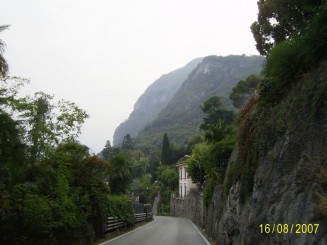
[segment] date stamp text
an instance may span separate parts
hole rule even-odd
[[[259,226],[259,230],[261,234],[275,234],[273,233],[282,234],[318,234],[319,224],[284,224],[280,223],[282,224],[260,224]]]

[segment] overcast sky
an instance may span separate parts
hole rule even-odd
[[[32,79],[27,89],[29,93],[40,91],[55,95],[57,99],[61,98],[75,102],[92,116],[83,126],[80,141],[97,153],[104,147],[106,140],[112,141],[113,132],[119,124],[127,118],[133,109],[134,104],[150,84],[162,75],[183,66],[194,58],[216,55],[243,54],[251,55],[256,54],[255,43],[249,26],[257,19],[257,0],[84,0],[1,0],[0,17],[0,25],[10,25],[9,29],[1,33],[0,37],[6,44],[5,56],[10,66],[10,74]]]

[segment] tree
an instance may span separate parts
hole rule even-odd
[[[213,96],[209,98],[209,99],[205,101],[201,107],[202,111],[207,115],[203,118],[203,122],[200,126],[200,129],[205,130],[206,130],[213,125],[217,125],[216,124],[219,118],[221,120],[225,123],[229,124],[233,121],[234,117],[234,113],[231,111],[226,110],[221,98],[217,96]]]
[[[122,149],[125,150],[133,150],[134,148],[134,144],[133,140],[130,135],[131,134],[127,134],[126,136],[125,134],[122,144]]]
[[[24,138],[25,142],[29,147],[29,154],[30,164],[34,164],[41,159],[46,157],[50,151],[60,144],[62,142],[74,141],[81,132],[81,127],[84,122],[89,116],[86,112],[78,107],[75,103],[63,100],[61,100],[56,104],[52,103],[53,96],[38,91],[34,96],[25,98],[21,103],[20,109],[22,112],[19,116],[23,123],[22,127],[26,128]]]
[[[210,124],[205,132],[205,137],[208,142],[217,142],[223,140],[226,136],[235,134],[235,130],[233,126],[227,124],[223,121],[221,119],[217,119],[219,120],[214,124]]]
[[[8,184],[14,184],[17,180],[18,176],[24,175],[24,171],[20,171],[21,166],[23,166],[26,162],[26,153],[27,147],[22,140],[21,134],[25,131],[21,127],[21,123],[19,120],[15,120],[12,115],[14,111],[16,116],[20,114],[18,110],[21,105],[22,100],[17,96],[20,87],[21,87],[25,84],[27,80],[18,78],[9,78],[7,77],[5,81],[0,78],[0,160],[1,164],[0,169],[0,179],[6,179]]]
[[[213,96],[211,97],[205,101],[201,107],[202,111],[205,113],[210,114],[214,114],[218,111],[224,108],[224,105],[222,101],[222,98],[217,96]]]
[[[52,130],[53,126],[51,122],[51,115],[50,113],[52,109],[52,104],[51,106],[50,101],[53,97],[49,95],[42,93],[37,93],[34,101],[29,104],[30,110],[25,115],[29,117],[28,123],[31,127],[27,139],[30,143],[30,163],[33,164],[36,162],[36,159],[39,159],[46,154],[47,148],[46,150],[47,143],[50,143],[50,139],[54,137]]]
[[[326,53],[327,31],[326,27],[327,19],[327,4],[325,0],[321,5],[315,5],[315,8],[312,7],[312,17],[308,19],[307,23],[299,33],[295,34],[287,40],[278,43],[271,49],[267,55],[266,63],[263,71],[264,77],[263,81],[258,85],[259,102],[268,105],[277,104],[300,80],[301,76],[320,65],[320,62],[326,59]]]
[[[1,81],[0,88],[0,111],[3,112],[14,113],[16,118],[16,127],[19,128],[21,141],[27,147],[29,163],[33,165],[39,160],[43,158],[53,149],[61,143],[75,140],[81,132],[81,127],[84,122],[89,116],[86,112],[78,107],[75,103],[63,100],[61,100],[55,104],[51,101],[55,97],[42,92],[38,92],[31,96],[20,98],[18,95],[20,88],[30,81],[26,79],[17,77],[7,77],[5,81]]]
[[[183,157],[187,154],[187,150],[186,147],[175,144],[171,144],[170,148],[170,152],[169,163],[171,164],[175,164],[179,159]]]
[[[8,65],[6,61],[3,56],[3,53],[5,45],[3,41],[1,39],[0,42],[0,77],[5,78],[8,72]],[[9,27],[7,26],[0,26],[0,32],[1,32]]]
[[[125,194],[129,185],[131,181],[131,171],[129,162],[127,160],[123,154],[118,154],[114,156],[113,156],[110,163],[111,163],[112,169],[111,167],[109,182],[110,192],[115,195],[121,194]]]
[[[151,180],[153,183],[156,179],[157,180],[156,170],[160,164],[160,152],[156,149],[151,149],[148,153],[149,164],[149,168],[148,171],[151,175]]]
[[[19,90],[26,84],[29,83],[29,80],[24,78],[18,77],[11,77],[7,76],[4,80],[0,78],[0,105],[1,109],[10,113],[13,112],[17,113],[16,116],[19,116],[20,114],[28,109],[28,107],[26,103],[26,98],[22,98],[18,97]]]
[[[214,191],[214,187],[218,184],[222,184],[225,173],[228,160],[235,143],[235,129],[233,125],[234,115],[233,111],[227,111],[224,106],[220,97],[214,96],[203,103],[201,108],[206,115],[203,119],[204,122],[201,124],[200,128],[205,131],[205,142],[197,144],[193,147],[191,156],[187,159],[188,165],[187,171],[194,182],[204,183],[204,177],[206,181],[204,191],[204,203],[207,205],[211,199]]]
[[[108,140],[106,143],[106,144],[104,148],[101,152],[101,154],[103,158],[103,159],[108,160],[109,160],[112,155],[113,151],[110,141]]]
[[[141,158],[137,160],[135,159],[132,163],[132,174],[133,178],[138,178],[146,174],[150,166],[148,158],[144,157],[141,157]]]
[[[255,93],[255,91],[260,81],[263,79],[261,75],[253,74],[249,76],[244,80],[239,81],[237,85],[232,89],[232,93],[230,94],[230,98],[233,102],[234,106],[239,109],[243,107]]]
[[[88,116],[85,111],[81,109],[71,102],[61,100],[57,104],[52,103],[53,96],[40,92],[31,97],[22,98],[18,96],[19,89],[28,80],[15,77],[5,77],[7,68],[2,55],[3,43],[0,42],[0,174],[0,228],[1,232],[0,244],[89,244],[95,237],[102,235],[102,225],[103,217],[116,215],[123,220],[126,216],[131,222],[134,217],[131,203],[124,197],[117,201],[115,206],[120,212],[109,213],[114,201],[108,199],[109,189],[107,183],[112,165],[95,156],[90,156],[88,147],[79,144],[76,139],[84,121]],[[117,171],[120,175],[125,176],[122,165],[118,164],[114,166],[122,171]],[[117,186],[124,182],[121,178],[116,181]]]
[[[158,168],[157,171],[158,180],[168,187],[171,191],[175,190],[175,189],[178,185],[178,172],[176,167],[174,166],[169,166],[161,164]]]
[[[191,137],[187,145],[187,154],[191,154],[194,147],[198,144],[203,142],[204,140],[203,136],[199,135],[194,135],[196,136]]]
[[[0,109],[0,161],[2,164],[9,163],[24,163],[25,161],[24,151],[25,147],[20,141],[18,127],[18,123],[11,118],[9,114],[5,112]]]
[[[210,156],[210,149],[208,144],[206,143],[201,143],[194,146],[191,157],[187,159],[187,163],[188,165],[187,170],[188,174],[191,176],[193,182],[196,183],[200,183],[201,186],[203,182],[206,174],[205,169],[205,168],[208,164]]]
[[[170,163],[171,157],[171,150],[169,141],[167,133],[165,133],[163,137],[162,146],[161,158],[161,162],[164,164],[170,164],[171,162]]]
[[[304,32],[309,21],[316,13],[316,8],[323,3],[323,0],[258,0],[258,10],[259,8],[258,19],[251,26],[251,30],[255,39],[257,49],[261,55],[267,55],[274,46],[279,43],[287,40],[296,35],[300,35]]]
[[[152,193],[155,189],[153,185],[151,183],[151,175],[149,174],[145,174],[139,178],[133,180],[132,187],[132,191],[136,194],[140,196],[140,202],[143,203],[152,202],[152,195],[155,193]],[[142,200],[143,198],[143,202]]]

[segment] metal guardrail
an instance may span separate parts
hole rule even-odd
[[[125,226],[126,224],[125,222],[121,221],[116,217],[107,217],[106,223],[106,227],[105,231],[108,232],[115,229]]]
[[[142,222],[142,221],[146,221],[147,220],[146,217],[147,219],[146,215],[148,214],[144,213],[139,213],[141,214],[135,214],[135,223]]]
[[[104,232],[106,233],[121,227],[127,226],[127,223],[118,219],[117,217],[107,217],[105,221],[104,228]],[[152,218],[154,214],[150,213],[141,213],[139,214],[135,214],[135,222],[133,223],[138,223],[144,221],[146,221]]]

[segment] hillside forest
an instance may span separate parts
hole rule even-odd
[[[306,132],[308,138],[316,137],[314,148],[316,155],[306,155],[315,163],[316,175],[315,179],[321,188],[317,194],[315,208],[319,220],[326,220],[327,210],[326,120],[327,116],[327,27],[327,3],[323,1],[298,1],[260,0],[258,18],[251,27],[258,51],[263,56],[245,57],[229,56],[225,59],[241,65],[239,59],[251,60],[252,68],[239,74],[239,70],[227,69],[223,78],[228,86],[222,95],[211,87],[213,83],[203,84],[211,79],[204,74],[216,74],[213,80],[218,80],[222,57],[207,57],[196,63],[185,80],[191,82],[178,85],[174,94],[161,110],[137,135],[126,133],[120,144],[112,145],[110,141],[105,142],[103,150],[97,154],[91,154],[88,147],[78,141],[82,125],[89,117],[88,113],[71,101],[57,100],[54,96],[40,92],[27,96],[21,96],[19,90],[33,81],[9,75],[7,63],[3,55],[4,43],[0,42],[0,244],[90,244],[102,236],[102,222],[104,217],[113,215],[130,224],[134,221],[133,203],[137,195],[140,203],[152,203],[155,197],[161,195],[157,213],[168,216],[171,195],[178,195],[178,173],[176,164],[182,161],[188,164],[187,171],[202,192],[204,205],[210,207],[218,185],[223,190],[221,200],[225,205],[236,182],[240,185],[240,204],[247,205],[256,184],[254,177],[264,158],[268,156],[271,161],[277,161],[278,155],[271,150],[280,137],[290,132]],[[170,108],[178,108],[169,104],[176,102],[179,106],[176,116],[185,115],[181,120],[182,126],[177,129]],[[201,84],[203,89],[214,92],[197,99],[197,91]],[[209,67],[213,73],[207,73],[203,66],[217,61],[219,65]],[[232,86],[226,74],[235,74]],[[184,91],[188,91],[184,99],[178,96]],[[185,100],[197,103],[188,107]],[[0,26],[0,32],[7,30],[8,26]],[[192,79],[202,73],[200,80]],[[297,146],[303,150],[302,141]],[[202,69],[200,73],[196,73],[196,69]]]

